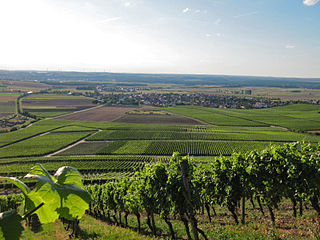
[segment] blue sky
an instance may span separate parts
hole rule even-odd
[[[217,74],[275,76],[320,77],[320,0],[157,0],[63,0],[2,0],[0,4],[0,26],[1,30],[0,47],[0,69],[36,69],[125,72],[165,73],[194,73]]]

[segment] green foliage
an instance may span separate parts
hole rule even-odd
[[[19,239],[22,229],[21,224],[21,220],[27,218],[32,214],[36,213],[38,216],[41,223],[48,223],[56,221],[58,218],[62,218],[71,220],[76,219],[80,219],[84,214],[86,209],[88,209],[91,198],[90,194],[85,190],[82,181],[82,176],[76,169],[69,167],[60,167],[53,177],[40,164],[31,169],[30,173],[24,177],[29,178],[35,178],[37,181],[35,188],[31,191],[23,182],[15,178],[0,177],[0,179],[8,181],[17,186],[21,190],[25,200],[24,216],[22,217],[16,213],[16,210],[11,210],[0,214],[0,236],[6,239]]]
[[[96,203],[89,208],[94,216],[105,216],[102,207],[107,211],[125,211],[139,215],[144,208],[148,215],[157,214],[168,222],[173,215],[178,216],[183,221],[188,215],[188,219],[204,205],[218,205],[227,207],[234,219],[238,224],[238,213],[237,209],[240,201],[257,197],[261,198],[263,202],[269,209],[272,221],[275,222],[273,210],[277,208],[282,198],[287,198],[294,202],[310,202],[317,213],[320,214],[319,202],[320,196],[320,144],[316,145],[304,143],[292,143],[279,146],[271,146],[260,152],[255,151],[245,154],[234,154],[230,157],[224,157],[218,158],[208,166],[196,166],[189,157],[183,157],[179,154],[175,153],[169,162],[149,164],[145,165],[144,169],[138,172],[133,176],[118,182],[110,182],[101,187],[93,186],[89,187]],[[184,163],[185,170],[181,170]],[[97,194],[99,190],[103,194]],[[101,200],[103,204],[99,204]]]
[[[27,196],[34,202],[34,206],[27,206],[27,210],[30,210],[39,204],[43,202],[45,203],[43,207],[36,211],[39,218],[42,223],[54,222],[59,216],[71,220],[81,218],[85,211],[89,206],[91,198],[87,191],[83,190],[82,177],[80,173],[76,169],[69,167],[62,167],[58,169],[54,176],[51,176],[40,164],[31,170],[29,174],[24,177],[37,179],[37,183],[34,190]]]
[[[17,240],[19,240],[23,229],[21,222],[22,219],[20,215],[18,214],[16,210],[11,210],[4,212],[0,213],[0,239]]]

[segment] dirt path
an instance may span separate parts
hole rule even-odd
[[[284,127],[272,125],[270,127],[283,129],[289,131],[289,129]]]
[[[100,128],[98,131],[92,133],[86,137],[68,146],[57,151],[47,155],[44,157],[50,157],[60,153],[77,145],[81,143],[84,143],[87,138],[94,135],[95,134],[102,131]]]

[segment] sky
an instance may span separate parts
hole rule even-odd
[[[147,0],[0,0],[0,69],[15,70],[61,70],[154,73],[216,74],[233,75],[279,76],[296,77],[320,77],[320,0]]]

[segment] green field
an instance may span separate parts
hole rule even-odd
[[[135,154],[139,155],[143,154],[150,155],[172,155],[173,152],[179,152],[185,155],[206,156],[210,155],[211,156],[230,155],[235,152],[246,152],[254,150],[261,150],[273,143],[271,142],[243,141],[172,141],[159,141],[141,140],[139,141],[133,140],[129,141],[116,141],[107,145],[107,146],[98,152],[98,154],[119,154],[126,155]]]
[[[36,116],[43,118],[49,118],[58,116],[63,115],[68,113],[70,112],[34,112],[30,111],[30,113]]]
[[[265,109],[251,109],[247,110],[233,109],[218,109],[192,106],[168,108],[167,110],[171,112],[181,114],[207,122],[214,125],[225,126],[259,126],[263,125],[270,126],[274,125],[294,130],[298,130],[302,131],[307,130],[320,130],[320,105],[310,104],[297,104],[291,105]]]
[[[67,133],[55,134],[53,133],[35,137],[4,147],[0,149],[0,158],[9,157],[33,156],[39,156],[51,153],[71,144],[85,137],[90,133],[87,132],[77,132],[73,133]]]
[[[93,155],[95,154],[105,147],[108,144],[105,142],[84,142],[64,151],[57,155],[65,156],[80,155]]]
[[[262,130],[256,129],[251,129],[247,130],[235,127],[228,129],[208,129],[200,131],[198,129],[194,129],[188,128],[187,131],[150,131],[137,129],[135,130],[105,130],[98,133],[92,136],[87,139],[88,141],[125,140],[235,140],[258,141],[281,141],[285,142],[296,141],[300,141],[302,140],[315,142],[319,141],[319,137],[308,134],[294,133],[295,132],[284,131],[280,129],[266,128]],[[63,129],[59,129],[59,131]]]

